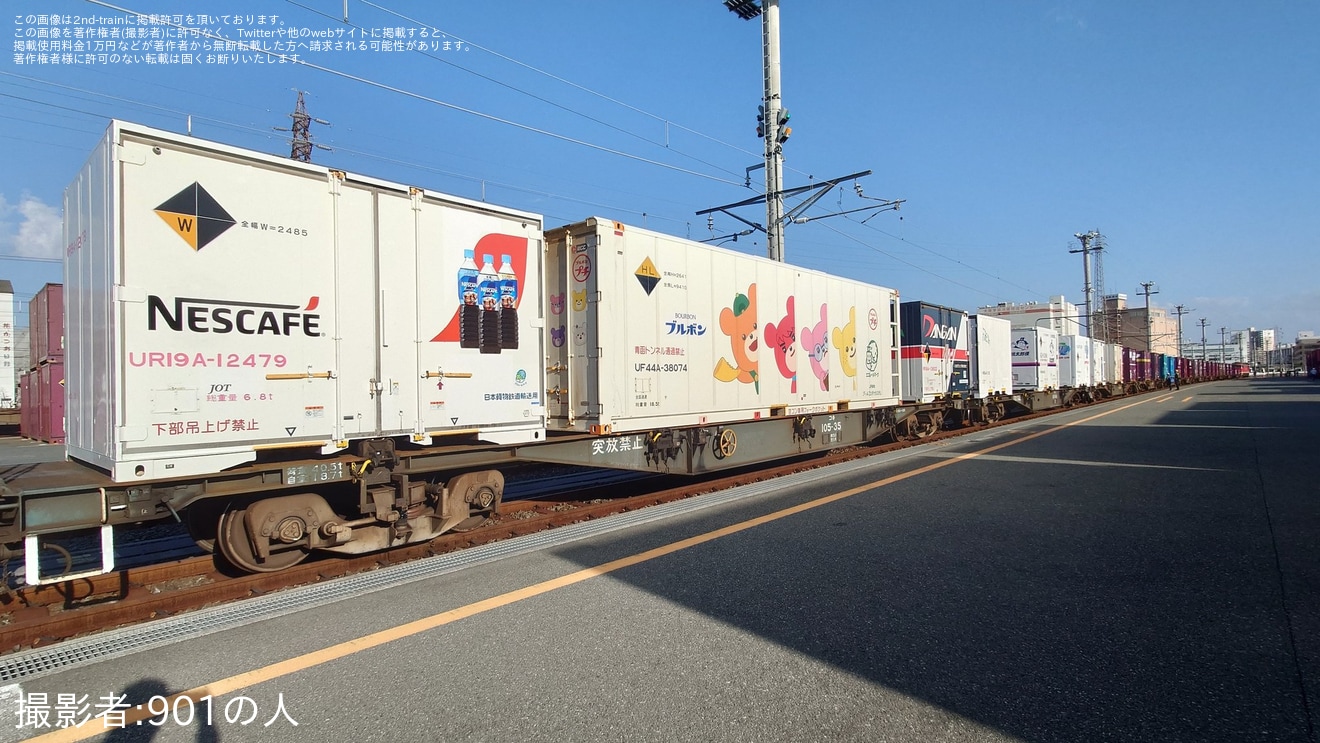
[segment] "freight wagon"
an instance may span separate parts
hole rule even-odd
[[[5,555],[36,554],[47,536],[88,527],[99,530],[106,560],[89,573],[110,570],[114,526],[166,518],[183,518],[198,541],[247,571],[272,571],[297,563],[312,550],[358,553],[421,540],[478,522],[499,507],[503,466],[516,461],[555,461],[647,471],[701,472],[873,440],[917,412],[899,403],[897,292],[596,219],[545,234],[541,216],[115,121],[65,194],[65,362],[68,462],[40,465],[0,488],[0,539]],[[28,560],[28,582],[45,580]]]
[[[992,421],[1012,410],[1060,407],[1057,333],[983,318],[969,328],[967,313],[924,302],[900,303],[897,291],[700,244],[597,217],[546,232],[538,215],[115,121],[65,195],[65,269],[62,374],[54,360],[26,379],[27,397],[64,380],[66,411],[29,425],[67,424],[68,461],[34,466],[0,484],[0,558],[35,557],[52,537],[89,529],[102,539],[102,564],[49,577],[38,574],[38,559],[25,559],[27,583],[53,582],[111,570],[115,527],[163,519],[182,519],[198,543],[245,571],[275,571],[298,563],[314,550],[350,554],[378,550],[477,525],[500,507],[504,466],[523,462],[551,462],[654,472],[697,473],[750,465],[896,435],[924,436],[949,424]],[[47,317],[46,349],[55,348],[55,318]]]

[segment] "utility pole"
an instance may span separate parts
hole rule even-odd
[[[1220,359],[1221,362],[1226,362],[1226,328],[1221,326],[1220,332],[1221,336]]]
[[[859,184],[853,184],[858,198],[878,203],[824,215],[807,217],[804,213],[839,183],[872,174],[869,170],[800,187],[785,188],[783,181],[783,146],[792,133],[789,108],[782,106],[780,46],[779,0],[723,0],[724,6],[743,20],[750,20],[760,16],[762,20],[764,84],[762,103],[758,106],[757,136],[764,139],[764,163],[747,168],[747,187],[751,188],[750,171],[762,167],[765,172],[765,195],[696,212],[699,217],[719,211],[745,224],[751,230],[736,233],[739,237],[758,230],[766,233],[768,258],[780,262],[784,261],[784,228],[789,223],[800,224],[828,217],[864,212],[872,212],[862,223],[879,212],[899,209],[903,200],[892,200],[864,195]],[[729,210],[762,202],[766,205],[765,225],[746,219]],[[785,199],[812,192],[816,192],[789,209],[785,209]],[[713,242],[735,237],[727,234],[703,242]],[[713,222],[707,221],[713,232]]]
[[[725,0],[725,6],[744,20],[750,20],[758,15],[762,18],[764,83],[763,101],[758,112],[758,134],[764,137],[764,142],[767,254],[771,260],[783,261],[783,165],[782,146],[791,133],[788,110],[782,106],[780,63],[779,16],[779,0],[739,0]]]
[[[1091,338],[1091,330],[1093,310],[1090,255],[1092,251],[1091,242],[1099,238],[1100,234],[1095,230],[1085,233],[1075,233],[1074,237],[1080,241],[1082,246],[1080,249],[1070,250],[1070,254],[1082,253],[1083,257],[1084,277],[1084,291],[1086,307],[1086,336]]]
[[[1141,282],[1142,292],[1145,296],[1145,312],[1147,351],[1149,353],[1153,351],[1152,344],[1152,326],[1150,312],[1150,295],[1159,293],[1158,289],[1154,289],[1155,282]]]
[[[1177,355],[1182,357],[1182,316],[1195,310],[1187,310],[1184,305],[1180,304],[1175,306],[1175,314],[1177,318]]]
[[[766,136],[765,141],[767,220],[767,244],[768,254],[771,259],[780,262],[784,261],[783,228],[783,163],[782,146],[790,134],[788,109],[782,107],[779,25],[779,0],[763,0],[763,38],[765,74],[765,94]]]
[[[1208,324],[1207,318],[1200,318],[1198,323],[1201,328],[1201,335],[1202,357],[1203,361],[1208,360],[1206,348],[1206,337],[1205,330]]]

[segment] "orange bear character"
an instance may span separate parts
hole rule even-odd
[[[732,306],[724,308],[720,315],[720,329],[730,338],[733,360],[732,364],[723,357],[719,359],[714,371],[715,378],[724,382],[752,383],[759,394],[759,387],[757,349],[758,351],[756,284],[750,284],[746,294],[736,295]]]

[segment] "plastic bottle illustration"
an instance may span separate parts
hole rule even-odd
[[[516,304],[518,299],[518,281],[509,255],[502,255],[498,272],[500,287],[500,344],[503,349],[518,349],[519,334]]]
[[[461,304],[459,322],[460,348],[478,348],[480,344],[480,311],[478,282],[479,278],[479,270],[475,263],[473,250],[465,250],[463,262],[458,270],[458,290]]]
[[[500,279],[489,258],[483,260],[477,279],[480,308],[480,353],[500,353],[500,316],[499,312],[500,290]]]

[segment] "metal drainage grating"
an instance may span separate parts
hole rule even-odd
[[[807,471],[772,480],[576,524],[308,586],[304,586],[144,624],[122,628],[0,658],[0,683],[31,679],[205,635],[462,570],[466,568],[643,525],[865,469],[876,468],[916,455],[924,446],[908,450]]]

